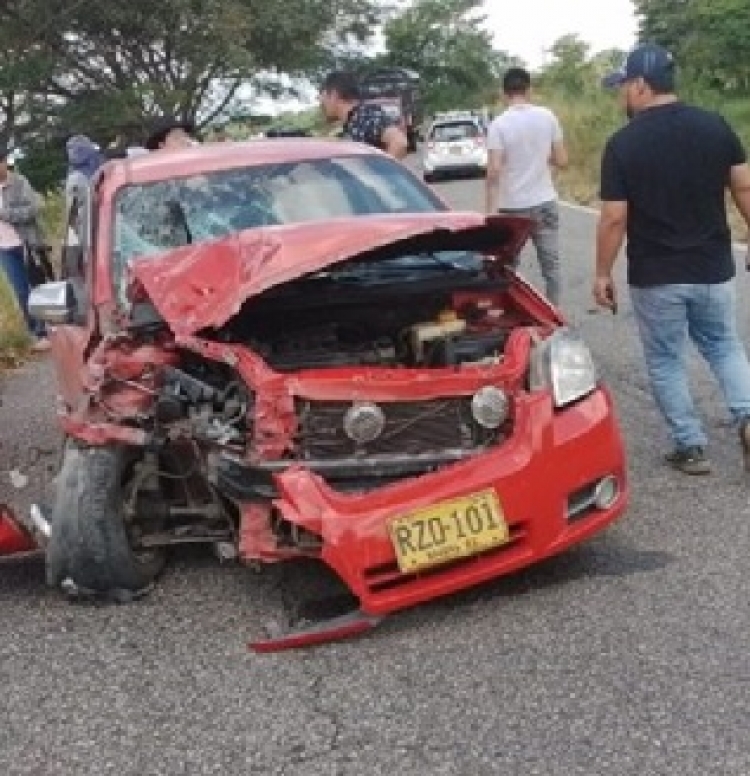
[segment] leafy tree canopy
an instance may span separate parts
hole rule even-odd
[[[121,3],[81,0],[53,4],[46,0],[9,0],[0,7],[0,124],[4,138],[20,143],[35,142],[72,131],[85,131],[105,143],[124,131],[139,132],[149,117],[165,111],[204,125],[229,111],[237,102],[244,85],[257,85],[269,72],[299,76],[317,72],[350,45],[368,40],[386,8],[383,0],[159,0],[131,0]]]
[[[408,68],[420,73],[424,104],[429,111],[460,107],[476,102],[493,101],[496,96],[500,77],[512,60],[508,55],[493,48],[491,33],[481,27],[485,17],[481,14],[482,0],[415,0],[409,7],[394,16],[385,24],[384,31],[386,52],[383,58],[384,63]]]

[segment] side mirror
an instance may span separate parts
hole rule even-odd
[[[29,315],[33,318],[54,325],[68,324],[74,322],[77,317],[77,306],[76,297],[72,284],[67,280],[44,283],[30,291],[28,303]]]

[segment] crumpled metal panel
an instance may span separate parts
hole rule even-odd
[[[432,236],[437,240],[429,250],[443,250],[451,237],[465,233],[464,248],[481,250],[508,262],[517,256],[528,238],[532,224],[528,219],[502,216],[487,218],[477,213],[450,212],[371,217],[253,229],[222,239],[193,246],[185,246],[146,260],[134,262],[131,273],[175,334],[188,337],[202,329],[221,326],[237,314],[245,301],[273,287],[383,248],[420,238],[419,249],[426,250]]]

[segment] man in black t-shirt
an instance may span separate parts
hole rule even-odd
[[[750,171],[741,142],[722,116],[680,102],[674,92],[674,65],[671,55],[658,45],[646,44],[632,50],[622,71],[605,78],[605,86],[619,87],[621,100],[631,121],[608,139],[601,164],[601,211],[597,233],[596,276],[592,290],[597,304],[616,310],[617,298],[612,270],[624,240],[627,235],[628,284],[654,398],[669,427],[675,449],[665,458],[673,467],[687,474],[708,474],[711,467],[705,453],[707,439],[691,398],[683,357],[689,336],[710,366],[721,387],[740,434],[746,469],[750,472],[750,365],[737,333],[734,282],[735,268],[724,195],[728,188],[743,218],[750,225]]]
[[[323,82],[320,93],[321,108],[327,120],[334,122],[343,122],[342,136],[353,141],[364,143],[380,149],[398,159],[404,158],[407,153],[408,145],[406,136],[380,105],[361,101],[358,83],[353,74],[341,71],[337,71],[329,74]]]

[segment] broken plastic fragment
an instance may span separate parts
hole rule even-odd
[[[22,490],[26,488],[29,481],[29,477],[16,469],[14,469],[9,472],[9,478],[12,486],[17,490]]]
[[[357,610],[347,614],[314,624],[288,630],[284,633],[279,633],[276,627],[268,628],[268,638],[253,642],[248,646],[257,653],[268,653],[318,645],[338,640],[354,637],[372,629],[379,624],[381,618]]]

